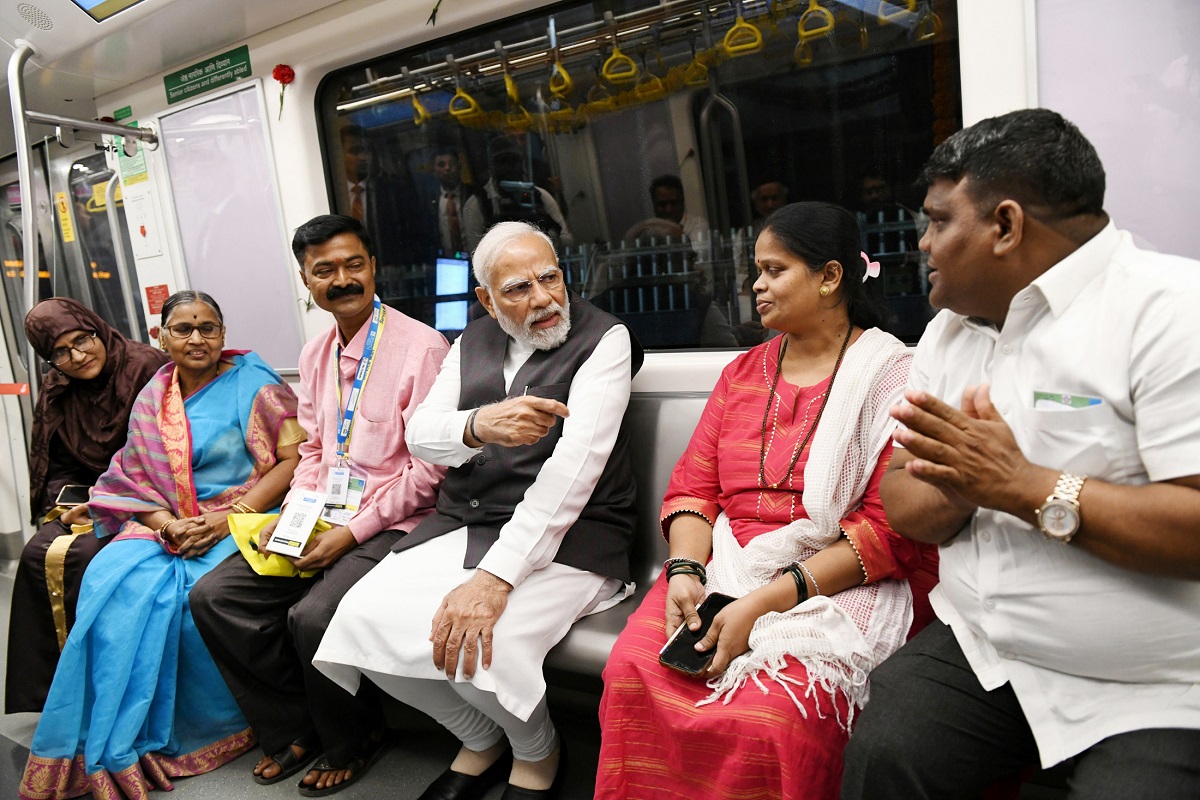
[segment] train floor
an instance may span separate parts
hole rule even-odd
[[[396,713],[388,716],[392,726],[392,747],[360,781],[335,795],[341,800],[405,800],[416,797],[451,761],[458,747],[454,738],[422,714],[397,706]],[[550,697],[555,722],[568,744],[567,774],[562,797],[566,800],[581,800],[592,797],[599,745],[596,694],[552,687]],[[250,773],[261,754],[257,748],[212,773],[174,780],[174,791],[162,800],[235,800],[296,798],[297,776],[272,786],[261,786],[250,780]],[[15,798],[39,715],[32,713],[0,715],[0,800]],[[0,560],[0,675],[6,674],[6,648],[12,580],[17,562]],[[1059,800],[1065,796],[1061,775],[1039,775],[1021,788],[1019,800]],[[484,800],[498,800],[503,788],[497,786],[486,795]]]
[[[335,795],[340,800],[404,800],[414,798],[448,766],[457,750],[455,739],[425,716],[405,708],[392,717],[392,747],[361,780]],[[566,800],[592,798],[599,743],[596,697],[590,693],[552,690],[551,699],[555,722],[568,744],[567,774],[563,796]],[[199,776],[175,780],[171,794],[153,793],[165,800],[233,800],[298,798],[296,786],[300,775],[271,786],[260,786],[251,780],[250,773],[262,753],[256,748],[214,772]],[[15,799],[39,715],[32,713],[0,715],[0,800]],[[0,561],[0,664],[6,669],[6,646],[14,561]],[[497,800],[503,789],[497,786],[486,795],[486,800]]]

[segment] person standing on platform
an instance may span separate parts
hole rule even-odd
[[[302,794],[328,793],[360,779],[383,747],[383,721],[378,702],[362,693],[353,698],[314,669],[310,663],[341,597],[431,511],[444,470],[412,457],[404,440],[406,424],[432,385],[449,347],[441,334],[381,303],[374,291],[375,263],[370,236],[353,217],[325,214],[297,228],[292,247],[315,303],[335,316],[335,326],[306,344],[300,359],[299,422],[308,434],[286,503],[302,492],[333,492],[333,482],[343,480],[360,494],[350,507],[326,513],[332,528],[314,536],[293,566],[315,577],[260,576],[240,553],[232,556],[197,584],[190,597],[197,626],[265,752],[252,774],[257,783],[276,783],[301,769],[324,750],[324,754],[298,785]],[[261,532],[260,544],[264,547],[274,521]]]

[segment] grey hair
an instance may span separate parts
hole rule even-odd
[[[515,240],[530,235],[538,237],[546,243],[554,253],[556,265],[558,256],[553,243],[549,236],[532,224],[521,221],[501,221],[492,226],[482,238],[472,254],[474,275],[478,284],[486,289],[491,289],[491,276],[496,264],[505,251]]]

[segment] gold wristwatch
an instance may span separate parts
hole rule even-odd
[[[1071,540],[1080,527],[1080,506],[1077,498],[1087,477],[1067,472],[1060,475],[1053,492],[1036,512],[1039,528],[1044,535],[1065,544]]]

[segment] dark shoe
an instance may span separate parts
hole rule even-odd
[[[478,776],[470,776],[447,768],[420,796],[417,800],[478,800],[493,786],[501,782],[511,769],[511,751],[507,751]]]
[[[327,757],[323,757],[310,767],[309,771],[334,771],[347,770],[351,772],[350,778],[338,784],[324,788],[317,788],[312,784],[305,784],[302,778],[298,785],[299,794],[306,797],[321,797],[336,793],[354,784],[368,772],[370,768],[386,751],[390,744],[386,736],[367,742],[363,749],[345,765],[337,766],[332,764]]]
[[[514,786],[511,784],[507,784],[500,800],[553,800],[559,797],[566,774],[566,743],[560,734],[559,744],[560,754],[555,777],[550,788],[543,790],[536,790]]]
[[[270,757],[281,769],[279,773],[268,778],[260,774],[252,774],[253,781],[262,785],[271,785],[286,779],[302,769],[321,753],[317,744],[309,744],[299,739],[292,744]],[[303,755],[297,756],[293,749],[293,745],[306,750]]]

